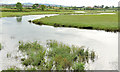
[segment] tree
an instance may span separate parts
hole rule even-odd
[[[52,7],[49,5],[48,7],[51,9]]]
[[[112,8],[115,8],[113,5]]]
[[[94,8],[98,8],[99,7],[95,5]]]
[[[22,4],[19,2],[17,2],[16,6],[17,10],[22,11]]]
[[[35,9],[40,6],[38,5],[40,4],[33,4],[32,8]]]
[[[59,9],[63,9],[62,5],[61,4]]]
[[[105,9],[108,9],[110,7],[106,6]]]
[[[104,8],[104,5],[102,5],[101,8]]]
[[[41,9],[43,12],[46,6],[45,5],[41,5]]]

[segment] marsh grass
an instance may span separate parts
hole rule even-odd
[[[11,67],[6,70],[20,70],[19,68],[15,66],[11,66]],[[13,72],[15,71],[11,71]]]
[[[119,30],[118,25],[118,14],[114,15],[62,15],[54,16],[46,18],[37,19],[32,21],[34,23],[39,25],[39,23],[45,25],[50,25],[56,27],[70,27],[84,29],[90,29],[99,30],[112,31],[117,32]]]
[[[72,69],[79,70],[84,70],[85,67],[84,66],[85,63],[89,61],[88,60],[92,58],[92,59],[95,58],[95,54],[92,50],[91,54],[88,50],[89,49],[85,50],[83,46],[81,47],[73,46],[75,45],[70,46],[62,43],[63,42],[58,42],[54,40],[48,40],[45,47],[44,47],[37,42],[38,41],[33,42],[29,42],[23,43],[25,42],[19,42],[19,50],[23,51],[21,52],[26,52],[26,53],[28,57],[27,59],[23,58],[25,59],[21,59],[23,65],[27,66],[26,67],[30,65],[35,66],[33,67],[37,67],[37,69],[44,70],[63,70],[70,69],[68,70]],[[48,58],[45,58],[46,57]]]
[[[0,42],[0,51],[2,48],[2,46]]]
[[[24,42],[19,42],[19,50],[23,51],[21,52],[26,52],[28,56],[28,59],[23,59],[25,60],[22,59],[23,62],[21,63],[26,66],[30,65],[37,66],[42,65],[42,64],[44,61],[45,52],[46,52],[43,48],[42,44],[41,46],[36,40],[35,42],[31,43],[33,42],[22,43]]]

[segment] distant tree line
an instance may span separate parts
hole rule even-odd
[[[43,10],[41,11],[48,10],[46,11],[51,10],[57,11],[62,10],[97,10],[101,9],[105,10],[108,9],[112,9],[117,10],[118,7],[111,6],[107,6],[101,5],[102,6],[96,5],[92,7],[88,6],[87,7],[83,6],[79,7],[73,6],[69,6],[55,5],[46,5],[36,4],[38,3],[31,5],[33,6],[29,5],[23,5],[22,3],[18,2],[17,1],[16,5],[1,5],[7,8],[16,9],[19,11],[23,11],[24,8],[24,10],[26,9],[30,10],[28,9],[39,10]]]

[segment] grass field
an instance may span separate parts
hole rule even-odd
[[[29,15],[33,15],[46,14],[61,14],[72,13],[74,12],[61,12],[49,11],[42,11],[40,12],[1,12],[0,17],[9,17],[18,16]]]
[[[73,27],[77,28],[90,29],[100,30],[113,31],[118,31],[118,14],[114,15],[63,15],[48,17],[43,18],[34,20],[32,22],[37,24],[41,24],[50,25],[57,27]]]

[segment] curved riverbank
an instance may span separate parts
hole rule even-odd
[[[98,30],[102,30],[114,32],[118,32],[119,31],[118,26],[118,20],[117,16],[119,15],[115,14],[117,15],[60,15],[56,16],[48,17],[43,18],[34,20],[32,22],[39,25],[50,25],[56,27],[71,27],[83,29],[89,29]]]

